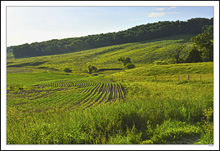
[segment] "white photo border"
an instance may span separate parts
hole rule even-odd
[[[182,149],[189,150],[219,150],[219,42],[219,1],[2,1],[1,4],[1,148],[4,150],[66,150],[120,150],[178,150]],[[214,7],[214,145],[73,145],[12,145],[7,145],[6,142],[6,72],[6,38],[7,35],[6,30],[6,25],[7,17],[6,8],[9,6],[56,6],[117,6],[210,6]]]

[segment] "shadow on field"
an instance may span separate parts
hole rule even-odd
[[[122,125],[124,130],[128,129],[127,128],[127,127],[131,129],[135,124],[135,128],[138,130],[143,130],[143,124],[144,126],[145,124],[144,129],[147,124],[147,120],[149,119],[144,118],[139,115],[137,114],[139,113],[129,113],[131,114],[127,114],[122,117]]]
[[[41,69],[52,70],[58,71],[58,69],[47,67],[38,67],[38,69]]]
[[[104,69],[99,69],[96,71],[107,71],[118,70],[122,70],[122,68],[106,68]]]
[[[196,36],[192,34],[193,35],[188,35],[184,36],[182,35],[178,35],[164,36],[160,38],[155,38],[157,37],[153,38],[151,39],[153,40],[149,40],[139,41],[137,43],[141,44],[145,44],[147,42],[154,42],[166,40],[184,40],[181,42],[186,42],[190,40],[193,36]]]
[[[46,63],[44,62],[49,62],[47,61],[43,61],[41,62],[32,62],[19,64],[13,65],[9,65],[6,67],[18,67],[31,66],[36,66]]]

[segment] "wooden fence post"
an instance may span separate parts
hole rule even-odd
[[[188,75],[188,81],[190,78],[189,73]]]

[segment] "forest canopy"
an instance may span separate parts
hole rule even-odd
[[[13,49],[13,53],[15,58],[21,58],[38,56],[58,54],[71,52],[75,52],[83,50],[107,46],[135,42],[147,40],[164,37],[173,35],[190,34],[199,34],[203,32],[208,27],[213,26],[213,18],[209,19],[205,18],[193,18],[186,21],[160,21],[156,23],[149,23],[144,25],[140,25],[126,30],[117,32],[102,34],[84,36],[84,37],[71,38],[59,39],[61,40],[55,39],[51,40],[42,42],[36,42],[29,44],[24,44],[16,46],[9,47]]]

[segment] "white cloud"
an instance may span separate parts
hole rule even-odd
[[[170,7],[167,9],[173,9],[177,7],[175,7]]]
[[[151,12],[153,13],[149,13],[148,16],[149,17],[161,17],[166,15],[166,13],[164,12]]]
[[[154,18],[155,17],[160,17],[164,16],[168,14],[179,14],[179,12],[152,12],[148,14],[148,17]]]
[[[163,8],[156,8],[152,10],[162,11],[165,9]]]
[[[167,12],[167,14],[179,14],[179,12]]]

